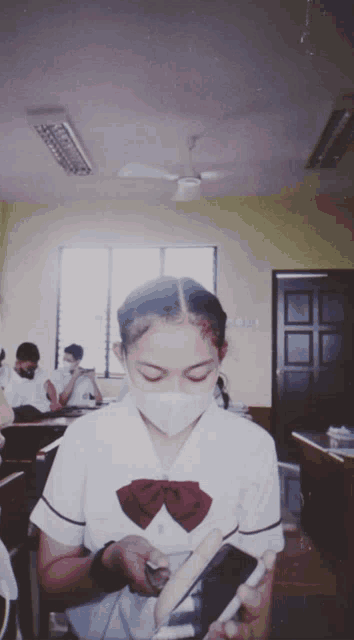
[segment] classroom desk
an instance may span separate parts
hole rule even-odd
[[[26,494],[29,501],[33,500],[38,493],[37,486],[37,479],[36,458],[38,451],[64,435],[67,427],[80,416],[85,415],[86,410],[80,410],[79,416],[77,411],[72,415],[52,418],[44,417],[40,420],[28,422],[19,422],[5,427],[1,430],[5,438],[5,444],[1,455],[3,459],[2,470],[5,474],[12,473],[16,471],[24,471],[26,474]]]
[[[293,436],[300,449],[300,480],[303,503],[301,517],[302,526],[320,549],[336,558],[340,557],[345,561],[349,560],[354,562],[354,548],[350,539],[354,532],[354,447],[350,456],[348,444],[340,443],[335,447],[332,438],[324,434],[308,432],[293,432]]]
[[[76,417],[65,416],[65,417],[48,418],[44,418],[40,420],[28,422],[15,422],[8,426],[13,427],[23,427],[44,426],[49,428],[52,427],[66,427],[78,418]]]
[[[35,421],[22,422],[14,422],[9,426],[46,426],[50,427],[63,426],[67,426],[80,417],[81,417],[90,413],[98,408],[92,409],[82,407],[78,409],[73,409],[65,415],[56,417],[44,416]]]
[[[316,546],[329,561],[337,577],[338,607],[343,609],[345,630],[353,637],[354,627],[354,547],[353,543],[354,533],[354,449],[348,448],[348,442],[341,443],[322,433],[306,432],[292,434],[300,450],[300,478],[302,498],[303,502],[301,516],[302,527]]]

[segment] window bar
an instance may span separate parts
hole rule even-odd
[[[214,246],[213,251],[213,278],[214,294],[217,295],[217,248],[218,247]]]
[[[56,323],[56,331],[55,354],[55,369],[59,368],[58,367],[59,361],[59,350],[60,338],[59,334],[60,330],[60,307],[61,287],[62,265],[63,251],[63,247],[59,247],[58,256],[58,277],[57,296],[57,300]]]
[[[160,250],[160,276],[161,278],[164,274],[165,268],[165,247],[161,247]]]
[[[104,377],[109,379],[109,369],[110,347],[110,329],[111,311],[112,289],[112,280],[113,260],[113,256],[112,249],[111,246],[108,250],[108,284],[107,293],[106,328],[106,333],[105,356],[105,372]]]

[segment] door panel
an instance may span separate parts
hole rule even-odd
[[[285,331],[285,356],[287,365],[294,365],[311,364],[313,359],[313,355],[312,334],[309,332],[297,332]]]
[[[285,320],[286,324],[290,324],[294,323],[301,324],[308,324],[312,322],[311,311],[312,313],[312,301],[310,293],[293,292],[295,293],[285,292],[285,312],[286,318]]]
[[[297,459],[296,446],[291,439],[291,430],[309,430],[324,431],[332,424],[346,424],[354,427],[354,412],[352,408],[352,399],[354,370],[353,363],[354,276],[354,270],[330,270],[326,272],[274,272],[274,304],[273,395],[273,426],[280,456],[284,461]]]

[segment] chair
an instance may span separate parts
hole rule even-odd
[[[8,550],[19,591],[18,602],[11,607],[9,622],[4,638],[12,639],[16,637],[18,626],[24,633],[26,629],[26,640],[31,637],[27,635],[28,624],[31,618],[30,612],[28,558],[26,543],[28,516],[26,505],[26,485],[25,472],[14,472],[0,480],[0,507],[1,511],[0,526],[0,536]]]
[[[37,556],[39,541],[39,530],[34,524],[30,523],[28,531],[29,564],[30,586],[30,594],[32,606],[32,618],[31,623],[32,633],[32,637],[37,640],[43,640],[43,638],[48,638],[49,628],[49,617],[51,612],[63,612],[65,609],[65,605],[58,602],[53,603],[44,597],[38,582],[37,569]],[[35,465],[36,473],[36,493],[35,502],[39,499],[44,489],[45,483],[59,447],[63,438],[60,437],[38,451],[36,455]]]
[[[39,450],[60,437],[65,432],[66,426],[61,426],[51,427],[43,425],[25,425],[21,426],[8,426],[1,431],[5,438],[5,444],[2,452],[3,464],[3,473],[10,473],[16,471],[26,471],[26,489],[29,511],[33,508],[37,495],[36,480],[36,457]]]
[[[38,500],[42,494],[44,487],[52,465],[59,447],[64,437],[60,437],[49,443],[47,446],[46,446],[37,451],[35,464],[36,468],[36,496]]]
[[[1,431],[5,438],[5,444],[2,453],[3,460],[10,461],[22,461],[26,462],[35,460],[38,451],[63,435],[67,426],[48,426],[44,425],[30,425],[8,426]]]
[[[26,537],[27,525],[28,518],[26,506],[26,484],[24,472],[15,472],[0,480],[0,536],[9,551],[25,541]]]
[[[35,483],[35,495],[29,495],[26,489],[26,479],[23,471],[13,473],[0,481],[0,504],[2,517],[0,523],[0,533],[9,551],[19,589],[19,598],[17,604],[19,624],[24,640],[48,639],[49,613],[54,609],[52,605],[47,605],[40,592],[37,577],[37,553],[39,536],[38,531],[34,525],[28,525],[29,514],[42,492],[44,485],[62,438],[58,439],[36,452],[35,459],[30,461]],[[17,636],[14,632],[14,624],[12,619],[11,640]],[[64,610],[59,605],[59,610]]]

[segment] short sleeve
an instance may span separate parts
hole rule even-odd
[[[227,541],[258,557],[259,557],[268,549],[278,552],[284,548],[284,539],[281,521],[280,498],[280,490],[276,452],[273,439],[265,432],[264,437],[254,452],[248,468],[253,472],[248,475],[248,481],[241,493],[241,498],[239,506],[239,526],[237,532],[230,537]]]
[[[84,505],[88,449],[87,440],[83,435],[80,420],[68,427],[60,445],[42,495],[31,514],[30,520],[45,533],[52,538],[60,543],[75,546],[83,545],[85,526],[85,520]]]
[[[26,403],[26,400],[20,392],[21,390],[21,386],[12,376],[4,389],[4,395],[7,402],[11,407],[16,407]]]
[[[44,385],[49,379],[50,381],[50,377],[49,372],[41,368],[39,368],[36,372],[35,376],[35,380],[38,385],[42,384]]]

